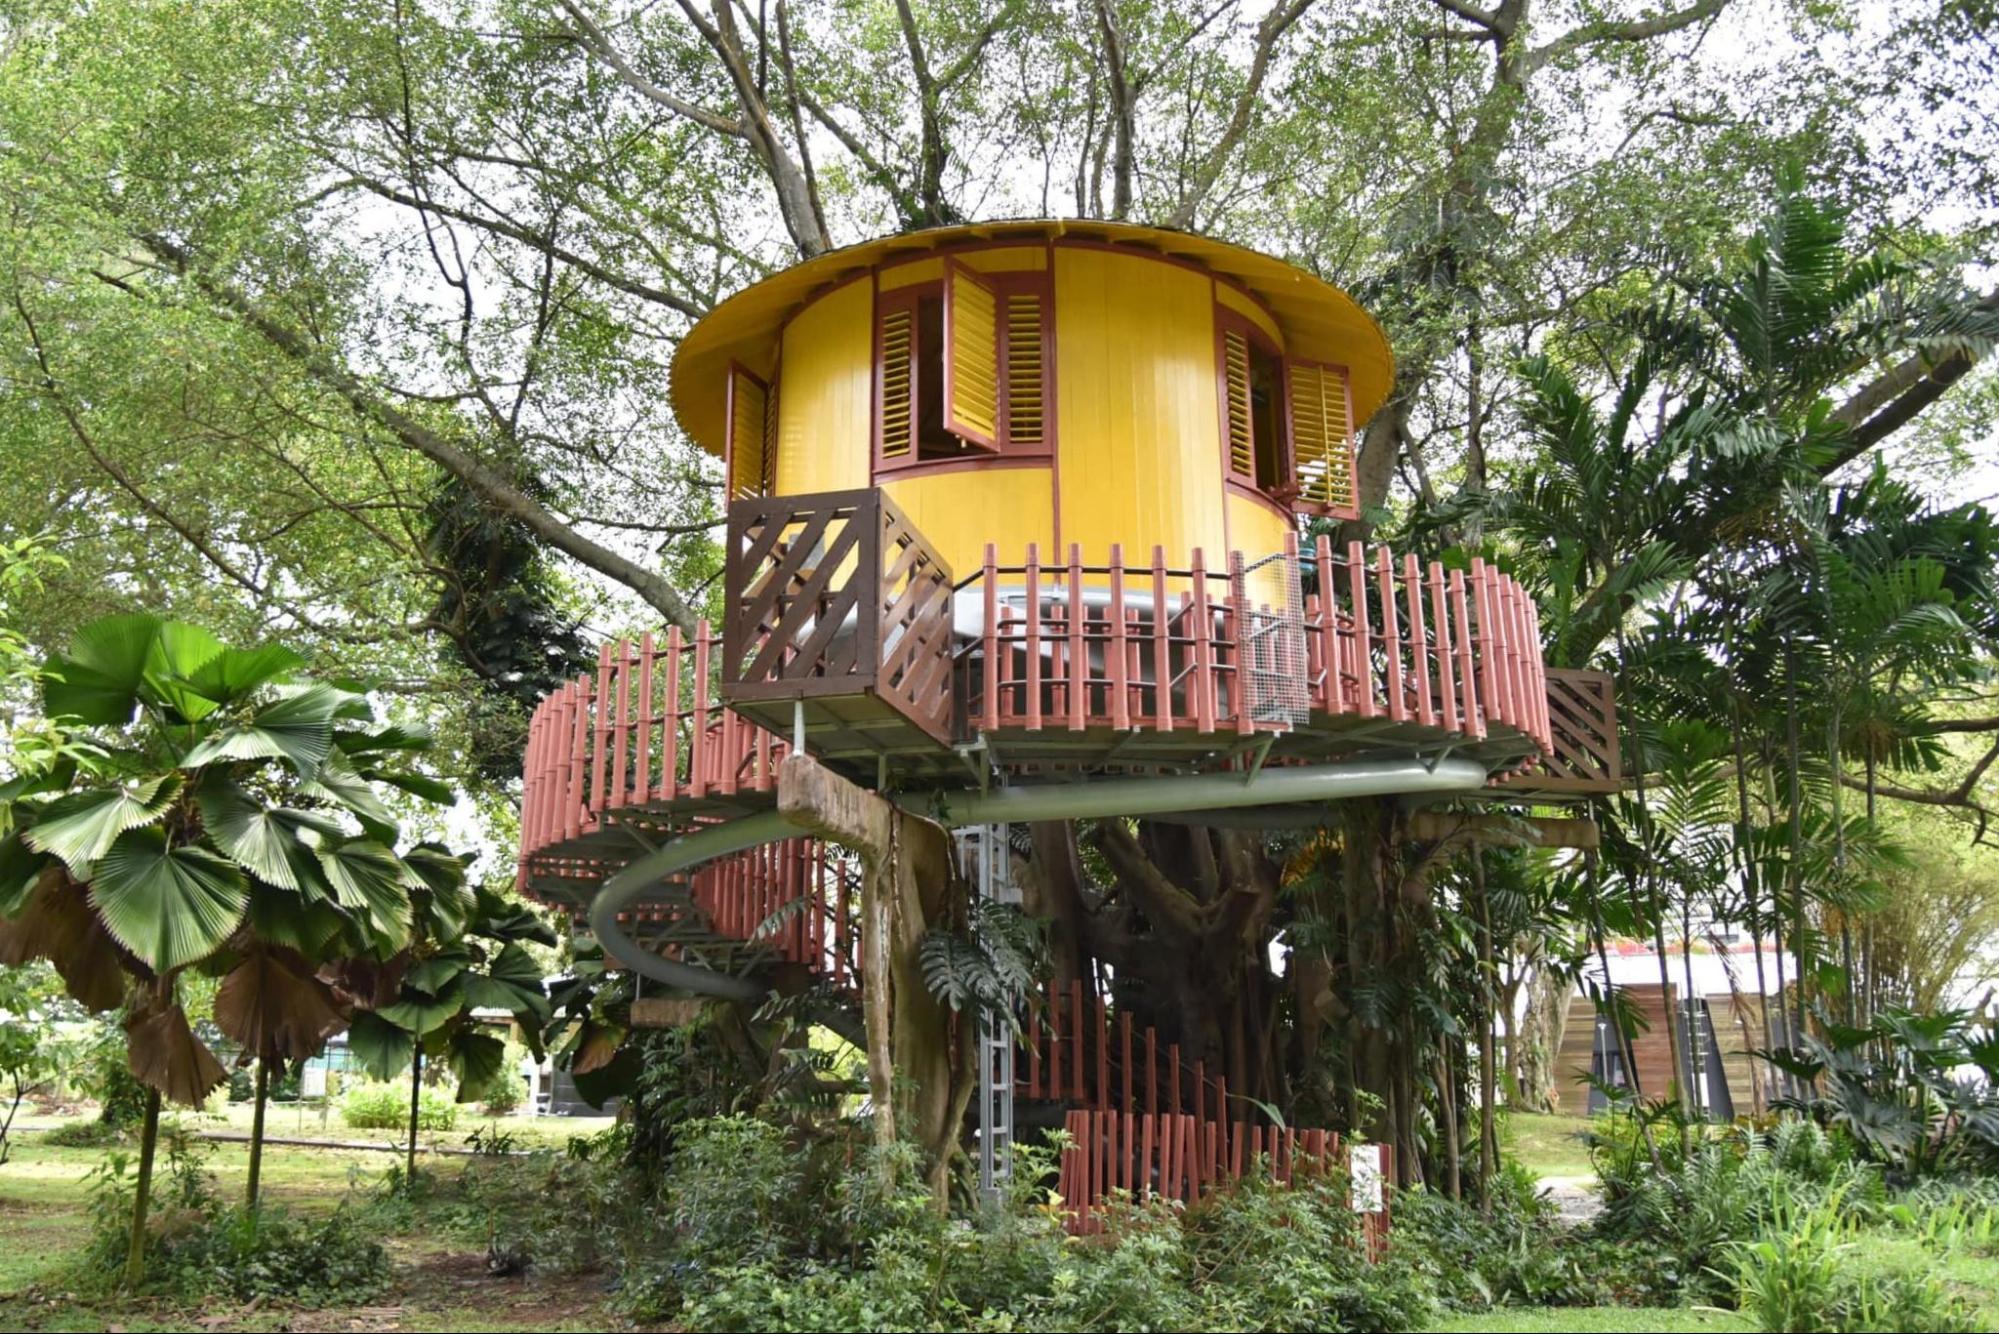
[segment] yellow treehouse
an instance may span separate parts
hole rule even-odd
[[[705,945],[748,939],[787,896],[825,894],[823,865],[781,865],[768,848],[796,835],[774,810],[778,762],[794,751],[947,825],[1166,813],[1277,823],[1330,798],[1390,794],[1553,796],[1605,788],[1617,766],[1607,678],[1544,671],[1533,603],[1510,578],[1478,561],[1457,569],[1304,532],[1305,519],[1355,515],[1354,432],[1389,392],[1393,360],[1379,327],[1342,292],[1292,265],[1208,238],[1118,223],[1025,221],[924,230],[824,254],[737,293],[689,331],[672,366],[671,402],[691,438],[726,460],[728,501],[724,623],[606,646],[597,672],[555,693],[535,713],[525,773],[522,879],[538,892],[587,911],[613,957],[677,987],[732,993],[626,938],[630,915],[674,918],[674,904],[646,909],[669,879],[697,866]],[[788,958],[839,976],[841,952],[802,926],[780,943]],[[835,904],[800,916],[844,932],[848,914]]]

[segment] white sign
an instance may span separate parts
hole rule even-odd
[[[1384,1207],[1383,1177],[1380,1145],[1354,1144],[1349,1148],[1349,1165],[1352,1201],[1355,1211],[1365,1213],[1381,1212]]]

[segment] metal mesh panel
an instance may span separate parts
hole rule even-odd
[[[1240,630],[1244,700],[1254,722],[1296,727],[1307,722],[1310,704],[1310,685],[1298,560],[1281,551],[1246,564],[1232,573],[1246,623]]]

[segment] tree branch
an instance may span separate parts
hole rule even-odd
[[[1208,148],[1181,200],[1167,221],[1169,227],[1184,229],[1192,226],[1196,211],[1207,198],[1227,161],[1233,156],[1250,125],[1276,45],[1286,30],[1309,8],[1313,0],[1277,0],[1259,24],[1248,78],[1223,132]]]
[[[1524,71],[1531,71],[1579,47],[1613,41],[1622,42],[1644,41],[1681,30],[1716,16],[1727,6],[1730,0],[1698,0],[1686,8],[1643,20],[1617,21],[1603,20],[1582,24],[1548,43],[1529,52],[1522,60]]]
[[[670,620],[692,633],[699,620],[664,577],[577,533],[484,460],[386,402],[351,371],[297,331],[266,315],[242,292],[203,270],[189,250],[155,234],[134,238],[193,283],[205,296],[292,360],[312,378],[338,395],[360,416],[386,429],[398,442],[460,480],[498,512],[519,521],[555,549],[630,589]]]

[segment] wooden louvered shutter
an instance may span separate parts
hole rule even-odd
[[[916,334],[917,302],[913,293],[906,291],[881,297],[878,306],[875,392],[878,460],[883,465],[896,465],[916,459]]]
[[[1289,401],[1293,456],[1293,475],[1299,487],[1299,504],[1335,517],[1358,518],[1349,372],[1344,367],[1294,361],[1288,363]]]
[[[1219,340],[1219,387],[1222,398],[1221,410],[1225,449],[1230,473],[1240,480],[1254,484],[1256,477],[1251,405],[1251,375],[1248,334],[1239,328],[1223,326]]]
[[[1039,274],[1009,275],[999,283],[1001,314],[1001,364],[1003,395],[1002,433],[1007,453],[1036,454],[1049,452],[1054,436],[1049,387],[1049,291],[1046,276]]]
[[[974,272],[947,259],[943,285],[944,428],[966,442],[987,449],[997,449],[1000,437],[999,304],[993,286]]]
[[[777,468],[779,448],[780,408],[779,400],[780,369],[775,367],[766,389],[760,483],[762,495],[769,496],[777,494]]]
[[[774,470],[774,415],[769,391],[764,382],[739,365],[730,364],[726,403],[728,495],[731,500],[770,494]]]

